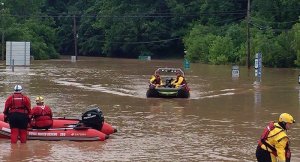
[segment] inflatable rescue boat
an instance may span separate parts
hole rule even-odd
[[[64,117],[62,118],[53,118],[53,124],[52,128],[48,129],[36,129],[28,128],[28,140],[42,140],[55,141],[59,140],[82,141],[103,141],[107,139],[109,135],[118,131],[108,123],[104,122],[104,118],[102,112],[99,108],[94,108],[84,113],[81,117],[81,119],[69,119]],[[8,123],[4,122],[4,115],[0,113],[0,138],[10,138],[10,128]]]
[[[189,98],[190,96],[190,89],[187,84],[187,83],[180,85],[182,86],[176,87],[175,87],[171,84],[172,82],[176,77],[175,73],[180,73],[184,78],[184,72],[179,68],[159,68],[153,73],[155,74],[159,74],[161,78],[164,82],[166,84],[160,85],[162,86],[157,86],[150,83],[149,86],[148,91],[147,89],[146,96],[149,98]]]

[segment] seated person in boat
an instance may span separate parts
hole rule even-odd
[[[160,79],[160,74],[157,72],[155,72],[155,74],[151,76],[150,80],[150,84],[157,86],[155,87],[163,86],[163,83],[161,77]]]
[[[52,115],[53,115],[52,112],[51,108],[49,106],[44,104],[44,98],[40,96],[39,96],[37,97],[36,98],[36,106],[32,108],[31,115],[32,121],[31,119],[31,124],[32,128],[37,129],[48,129],[52,127],[53,122]]]
[[[173,83],[170,83],[174,86],[173,87],[177,88],[181,86],[182,85],[186,84],[186,80],[185,79],[179,71],[177,71],[176,74],[176,79],[171,82]]]

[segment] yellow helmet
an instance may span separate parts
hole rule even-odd
[[[40,96],[36,97],[36,103],[44,103],[44,98]]]
[[[289,114],[287,113],[282,113],[279,117],[279,122],[280,122],[291,123],[289,124],[295,123],[295,121],[293,117]]]

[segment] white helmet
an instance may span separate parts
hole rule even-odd
[[[22,86],[20,85],[15,85],[14,90],[15,92],[19,92],[22,91]]]

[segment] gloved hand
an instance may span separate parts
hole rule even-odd
[[[4,117],[4,122],[6,122],[6,124],[9,120],[7,116],[5,114]]]

